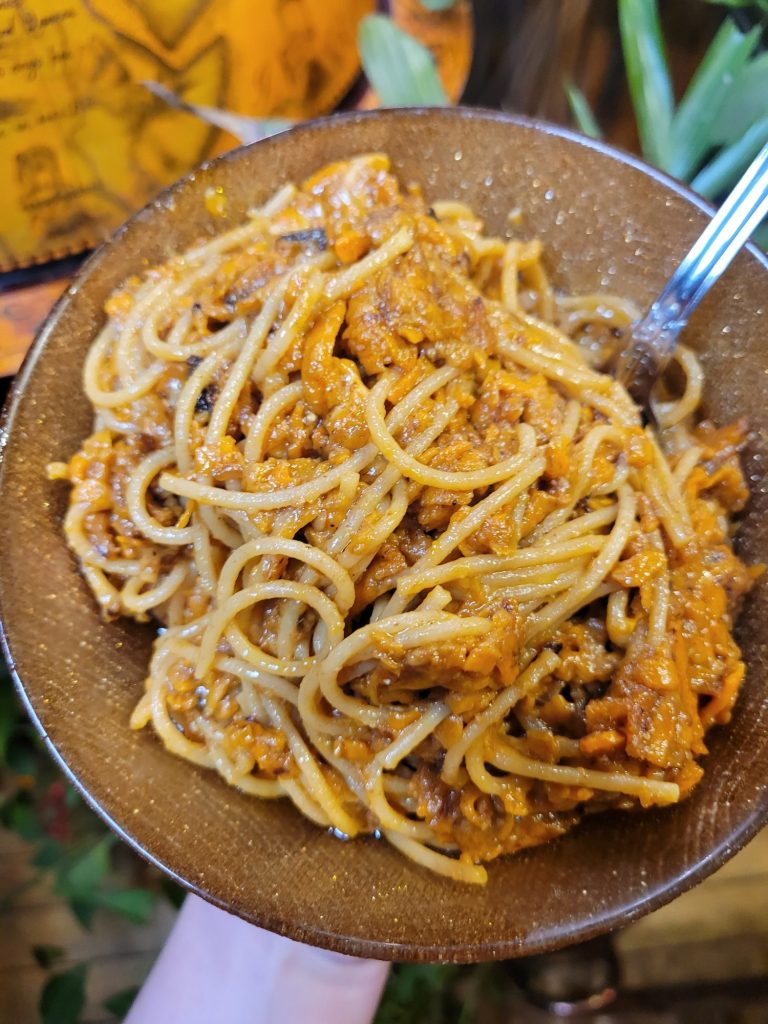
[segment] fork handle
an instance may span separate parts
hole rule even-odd
[[[754,160],[678,267],[652,307],[658,307],[669,330],[682,329],[698,303],[726,269],[736,254],[768,213],[768,144],[766,144]]]
[[[768,143],[754,160],[678,267],[647,313],[634,325],[629,345],[619,356],[617,376],[629,389],[640,404],[646,404],[651,385],[668,363],[676,347],[678,336],[701,299],[723,273],[742,246],[768,213]]]

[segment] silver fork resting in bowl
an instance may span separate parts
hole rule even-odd
[[[679,336],[696,306],[729,265],[737,253],[768,213],[768,144],[766,144],[744,174],[678,267],[663,290],[644,316],[629,328],[629,340],[616,359],[615,376],[627,389],[638,404],[650,413],[650,394],[655,382],[664,371],[674,353]]]

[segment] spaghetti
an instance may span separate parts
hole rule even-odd
[[[145,686],[130,723],[137,729],[150,725],[172,753],[218,772],[228,783],[261,798],[287,797],[312,821],[350,836],[377,831],[414,861],[456,880],[484,882],[486,861],[560,835],[591,810],[674,804],[697,784],[706,729],[728,719],[745,671],[730,625],[754,574],[732,553],[729,519],[748,499],[738,460],[746,427],[694,423],[703,380],[694,354],[681,350],[673,381],[656,399],[657,432],[643,426],[639,409],[602,367],[636,311],[628,301],[605,295],[563,297],[549,283],[539,242],[488,237],[471,209],[454,201],[427,206],[418,188],[401,189],[383,156],[374,154],[326,166],[298,187],[286,186],[242,223],[131,281],[106,304],[107,320],[85,363],[85,390],[95,409],[95,430],[69,462],[52,464],[50,474],[73,484],[65,533],[104,615],[161,622]]]

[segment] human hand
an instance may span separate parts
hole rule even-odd
[[[177,921],[146,982],[124,1023],[130,1024],[276,1024],[371,1024],[388,972],[388,963],[355,958],[301,944],[255,927],[191,895],[186,898]]]

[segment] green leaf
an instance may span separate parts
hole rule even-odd
[[[31,863],[36,867],[43,869],[51,869],[66,863],[67,856],[61,845],[57,840],[50,838],[45,838],[38,846],[31,858]]]
[[[582,91],[572,83],[566,83],[565,88],[571,111],[578,128],[586,135],[598,139],[602,138],[602,133],[588,102]]]
[[[82,798],[70,783],[65,783],[65,805],[67,809],[71,811],[83,804]]]
[[[707,2],[727,7],[734,9],[747,8],[757,8],[765,13],[768,13],[768,0],[708,0]]]
[[[751,127],[739,141],[724,149],[696,175],[691,184],[693,189],[709,199],[714,199],[730,190],[760,150],[768,141],[768,116]]]
[[[717,143],[732,143],[738,141],[754,122],[768,115],[768,52],[764,52],[746,64],[731,85],[717,115],[713,120],[711,128],[712,140]]]
[[[204,121],[233,135],[243,144],[249,144],[286,130],[292,126],[292,122],[284,119],[262,119],[245,116],[223,109],[190,103],[182,99],[161,83],[147,80],[140,83],[154,95],[173,108],[185,111]]]
[[[6,753],[6,763],[9,771],[18,776],[22,776],[37,780],[40,764],[39,756],[32,744],[24,737],[14,736],[8,742]]]
[[[691,81],[672,121],[670,139],[672,156],[666,170],[684,180],[688,180],[713,144],[713,123],[735,78],[743,69],[760,36],[760,29],[756,28],[746,34],[742,33],[730,19],[726,19],[715,36]]]
[[[400,29],[386,16],[376,14],[363,17],[358,28],[358,46],[364,71],[383,106],[394,106],[447,105],[448,101],[437,71],[434,59],[430,51],[419,42]]]
[[[139,986],[132,986],[116,993],[104,1000],[102,1005],[105,1010],[122,1020],[127,1014],[131,1007],[139,991]]]
[[[68,902],[72,912],[84,928],[91,929],[94,912],[98,904],[97,896],[101,885],[110,867],[109,851],[115,840],[113,836],[107,835],[74,861],[62,866],[54,884],[55,891]]]
[[[668,170],[671,155],[670,132],[674,101],[657,8],[655,0],[619,0],[619,20],[624,57],[631,97],[635,113],[642,150],[648,160],[663,169]]]
[[[454,984],[460,976],[462,969],[454,965],[424,964],[396,964],[391,972],[375,1018],[375,1024],[438,1024],[443,1021],[456,1019],[460,1004],[453,991]]]
[[[5,762],[9,740],[15,731],[22,714],[10,678],[3,668],[0,678],[0,763]]]
[[[111,911],[137,924],[144,924],[150,919],[155,901],[154,894],[148,890],[138,889],[104,889],[93,894],[94,903],[100,907]]]
[[[768,254],[768,224],[763,224],[753,235],[752,240],[762,249]]]
[[[67,971],[56,974],[49,978],[42,991],[39,1006],[41,1024],[77,1024],[85,1004],[86,964],[80,964]]]
[[[34,808],[25,800],[19,798],[14,800],[4,808],[3,817],[4,823],[8,829],[15,832],[27,841],[32,842],[42,837],[43,831],[39,816]]]
[[[112,835],[105,836],[73,863],[60,875],[56,885],[57,890],[63,897],[74,896],[80,898],[87,898],[101,883],[109,870],[110,864],[110,850],[115,840]]]
[[[39,967],[46,970],[50,969],[56,961],[62,957],[66,952],[64,948],[59,946],[47,944],[32,945],[32,954]]]
[[[73,914],[81,925],[87,930],[91,929],[96,906],[90,896],[84,897],[72,896],[66,900]]]
[[[422,5],[429,10],[434,12],[447,10],[455,4],[456,0],[421,0]]]
[[[163,876],[160,881],[160,887],[162,892],[173,907],[178,910],[182,905],[186,896],[186,892],[183,888],[166,876]]]

